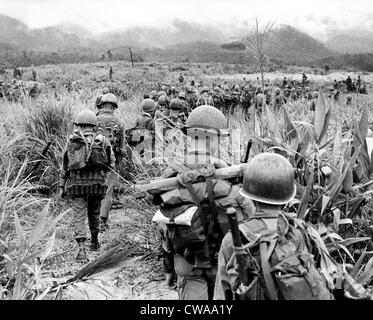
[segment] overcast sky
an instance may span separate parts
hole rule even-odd
[[[241,24],[246,21],[250,23],[256,15],[260,21],[266,22],[274,18],[277,24],[290,24],[318,37],[323,37],[327,31],[333,28],[343,29],[358,28],[373,30],[373,9],[372,0],[310,0],[304,1],[284,0],[149,0],[14,0],[0,0],[0,12],[23,21],[30,27],[34,28],[66,23],[79,24],[94,32],[102,32],[137,25],[168,25],[174,18],[201,23],[212,24]]]

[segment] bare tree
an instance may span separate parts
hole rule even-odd
[[[261,75],[261,80],[262,86],[264,89],[264,68],[268,60],[268,59],[264,52],[264,46],[270,32],[274,25],[274,22],[268,22],[265,26],[263,30],[260,30],[258,19],[255,19],[255,24],[253,32],[250,35],[243,39],[243,43],[245,44],[246,50],[250,57],[255,61],[257,68]]]

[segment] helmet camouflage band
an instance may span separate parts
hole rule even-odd
[[[254,157],[248,164],[244,173],[243,186],[240,192],[243,196],[259,202],[276,205],[283,205],[293,200],[296,193],[296,189],[294,181],[294,171],[292,166],[286,158],[278,154],[272,153],[263,153]]]

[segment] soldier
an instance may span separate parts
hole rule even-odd
[[[171,285],[177,274],[177,288],[180,300],[203,300],[212,299],[216,270],[216,255],[219,250],[221,240],[228,229],[224,212],[227,207],[232,205],[237,208],[240,221],[254,214],[252,201],[245,200],[238,192],[237,179],[229,180],[211,180],[211,174],[217,168],[227,167],[227,163],[216,156],[219,154],[220,138],[227,135],[227,120],[221,112],[212,106],[204,105],[193,110],[186,121],[185,130],[187,135],[192,139],[191,148],[176,169],[168,168],[163,176],[168,177],[177,176],[183,187],[176,192],[182,197],[173,197],[174,190],[164,193],[159,192],[154,198],[162,205],[152,221],[157,222],[162,236],[162,248],[164,252],[164,261],[166,276],[166,284]],[[183,228],[178,229],[176,225],[167,225],[157,218],[161,216],[174,217],[175,224],[177,216],[182,216],[194,210],[192,223],[189,235],[194,235],[199,241],[193,242],[187,234],[181,234]],[[200,183],[194,184],[198,176]],[[204,217],[202,222],[198,217]],[[216,191],[220,185],[220,192]]]
[[[244,90],[240,97],[240,104],[241,102],[243,112],[245,116],[248,116],[248,112],[250,107],[251,107],[251,103],[252,97],[250,93],[250,87],[245,85]]]
[[[285,103],[285,99],[281,92],[280,88],[276,88],[275,90],[275,94],[273,98],[272,103],[273,108],[277,111],[281,111],[280,110]]]
[[[100,231],[103,232],[108,229],[108,221],[109,213],[113,203],[113,195],[114,188],[118,181],[119,177],[117,173],[119,164],[123,158],[124,136],[124,130],[123,126],[114,114],[114,112],[118,107],[118,101],[116,96],[111,93],[105,93],[102,97],[98,107],[99,110],[97,114],[98,130],[102,134],[110,141],[115,157],[115,170],[108,172],[107,177],[107,193],[101,204],[100,215],[101,220]]]
[[[191,87],[187,87],[187,94],[186,98],[192,110],[196,107],[196,103],[198,99],[193,86],[189,86]]]
[[[158,96],[157,91],[153,90],[150,92],[149,98],[154,100],[156,103],[158,100]]]
[[[271,299],[333,300],[334,298],[328,286],[333,284],[327,282],[319,270],[314,254],[327,256],[320,248],[327,250],[323,242],[315,230],[305,225],[304,221],[293,218],[282,211],[284,206],[292,200],[296,193],[293,167],[285,157],[272,153],[266,153],[255,156],[249,163],[244,173],[243,186],[240,192],[242,196],[253,201],[256,207],[255,214],[241,224],[237,233],[233,225],[234,234],[229,231],[223,239],[219,254],[218,269],[214,294],[214,299],[266,300]],[[237,245],[237,240],[246,245],[243,253],[245,265],[241,259],[237,262],[235,251],[240,250]],[[312,288],[309,283],[313,284]]]
[[[162,111],[162,112],[166,110],[167,108],[168,110],[169,103],[168,99],[166,95],[161,95],[163,96],[160,96],[158,100],[157,107],[156,109]]]
[[[150,131],[154,131],[154,119],[153,119],[156,106],[155,102],[151,99],[145,99],[142,103],[142,107],[141,105],[142,111],[140,117],[136,120],[135,124],[135,128],[141,128],[146,129]]]
[[[100,219],[100,209],[101,201],[105,196],[107,188],[105,182],[108,171],[114,168],[115,164],[115,157],[109,140],[102,135],[96,132],[97,124],[97,119],[95,114],[89,110],[84,110],[78,114],[75,122],[76,128],[69,138],[67,146],[63,155],[63,160],[60,179],[60,198],[67,196],[71,203],[74,212],[73,221],[74,235],[80,249],[75,259],[84,261],[87,260],[85,245],[86,238],[85,221],[88,213],[89,228],[91,233],[91,239],[90,250],[98,250],[100,246],[98,238]]]
[[[32,77],[34,82],[37,81],[37,75],[36,71],[32,68]]]
[[[209,105],[213,106],[214,104],[213,98],[211,96],[209,92],[209,88],[206,86],[204,86],[201,91],[197,101],[196,104],[197,107],[203,105]]]
[[[178,97],[181,102],[183,106],[182,110],[187,117],[191,111],[191,108],[187,100],[186,99],[186,95],[183,91],[179,93]]]
[[[302,76],[302,85],[304,88],[307,84],[307,77],[305,73],[303,73]]]
[[[352,91],[352,80],[350,76],[351,75],[349,75],[346,80],[345,82],[346,84],[346,88],[348,93]]]
[[[258,113],[258,114],[262,114],[263,108],[264,108],[266,99],[265,100],[265,95],[259,91],[255,98],[255,107]]]

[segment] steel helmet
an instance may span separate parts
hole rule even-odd
[[[142,111],[148,113],[154,111],[154,110],[156,106],[155,101],[149,98],[144,100],[143,99],[142,106]]]
[[[163,96],[160,96],[158,100],[158,104],[161,106],[167,106],[168,102],[167,96],[165,95],[161,95]]]
[[[157,92],[154,90],[153,89],[150,93],[150,97],[155,98],[153,97],[157,97]]]
[[[180,100],[176,98],[177,99],[172,99],[170,103],[169,108],[173,110],[180,110],[182,108],[182,104]]]
[[[166,92],[162,90],[163,91],[159,91],[158,93],[158,97],[160,97],[164,95],[165,96],[167,96],[167,93]]]
[[[110,103],[116,106],[117,109],[118,107],[118,100],[116,96],[114,94],[110,93],[107,93],[103,95],[101,99],[101,104],[100,102],[101,106],[103,103]]]
[[[86,109],[78,113],[78,114],[74,123],[74,124],[79,125],[87,125],[96,126],[97,124],[97,118],[94,112],[90,110]]]
[[[216,133],[222,135],[228,135],[228,125],[227,120],[223,113],[215,107],[207,105],[202,105],[197,107],[192,111],[187,119],[185,124],[185,128],[187,131],[191,129],[200,130],[208,132]]]
[[[209,88],[206,86],[204,86],[201,91],[200,94],[201,92],[201,94],[205,92],[209,92]]]
[[[242,195],[256,201],[276,205],[282,205],[291,201],[294,197],[296,193],[296,187],[294,181],[294,171],[292,166],[288,160],[284,156],[273,153],[263,153],[256,156],[250,161],[245,170],[243,180],[243,186],[240,192]]]
[[[275,91],[276,94],[280,94],[281,92],[280,88],[276,88]]]
[[[178,95],[179,99],[184,99],[185,100],[186,99],[186,95],[185,92],[180,92]]]

